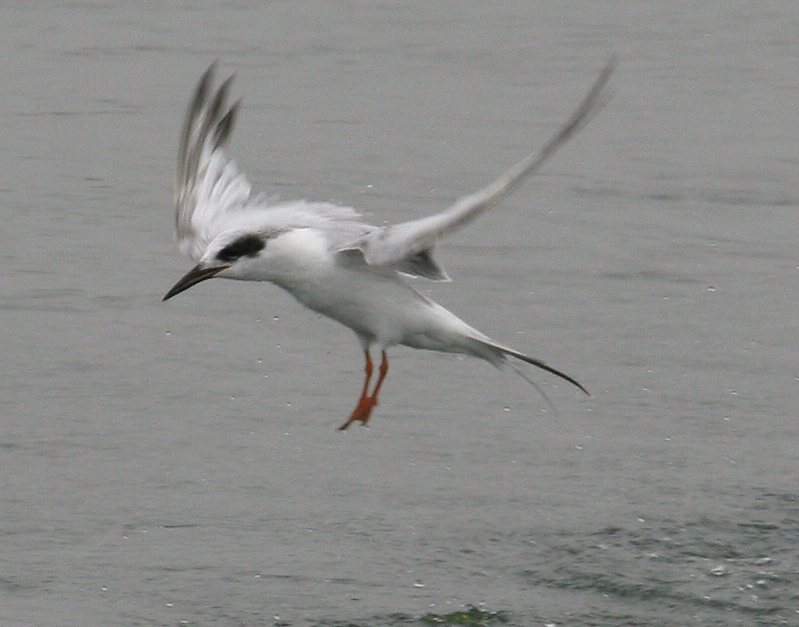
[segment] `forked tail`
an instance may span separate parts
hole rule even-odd
[[[575,379],[569,375],[550,366],[544,362],[508,348],[497,346],[501,351],[506,354],[544,370],[567,381],[579,389],[588,396],[590,395],[586,388]],[[517,370],[519,374],[526,378],[521,372]]]
[[[507,362],[507,357],[512,357],[546,371],[570,383],[587,395],[590,395],[586,388],[575,379],[569,375],[556,369],[540,360],[529,356],[510,348],[497,344],[486,338],[471,338],[479,347],[475,354],[486,359],[496,366],[500,366]],[[514,370],[527,381],[533,385],[544,395],[540,387],[515,366],[513,366]]]

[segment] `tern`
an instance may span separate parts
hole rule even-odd
[[[181,135],[174,185],[177,237],[180,251],[192,258],[196,265],[165,294],[164,301],[203,281],[213,278],[271,282],[286,290],[303,305],[354,330],[365,357],[365,379],[356,407],[340,429],[344,430],[356,421],[366,426],[390,367],[386,350],[394,345],[474,356],[499,367],[515,358],[562,378],[588,395],[587,389],[574,378],[541,361],[491,339],[412,287],[407,276],[446,282],[450,278],[433,256],[438,239],[468,224],[513,191],[595,115],[609,99],[609,80],[615,67],[615,58],[611,58],[575,112],[540,150],[535,151],[479,191],[460,198],[446,210],[429,216],[383,227],[367,224],[354,208],[323,202],[267,200],[263,195],[253,195],[250,182],[226,151],[241,100],[228,107],[226,103],[233,75],[214,89],[215,62],[202,75],[189,106]],[[382,354],[376,382],[370,391],[373,373],[372,348]],[[540,390],[515,364],[512,368]]]

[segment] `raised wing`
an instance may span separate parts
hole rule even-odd
[[[174,194],[176,206],[176,230],[181,251],[198,261],[216,232],[215,223],[222,215],[231,210],[243,208],[250,200],[251,186],[246,177],[225,151],[239,105],[238,101],[226,110],[226,100],[232,76],[225,81],[216,91],[212,93],[212,84],[216,63],[209,67],[200,80],[188,110],[180,140],[178,158],[174,184]]]
[[[420,261],[440,274],[429,278],[446,279],[445,275],[432,259],[432,248],[439,238],[465,225],[499,202],[519,186],[596,114],[610,98],[608,83],[617,63],[614,55],[605,66],[589,92],[571,117],[539,151],[530,154],[491,183],[475,193],[462,197],[448,209],[438,214],[386,227],[370,234],[352,247],[361,251],[367,264],[375,266],[385,266],[398,268],[412,260]]]

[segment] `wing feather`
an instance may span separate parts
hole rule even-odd
[[[605,67],[589,92],[575,112],[540,150],[529,155],[480,191],[463,197],[441,213],[382,228],[365,224],[354,209],[326,203],[308,203],[304,201],[272,204],[251,196],[251,183],[226,151],[241,101],[227,107],[226,103],[233,76],[229,77],[214,91],[213,86],[216,63],[211,64],[199,81],[188,109],[181,134],[174,185],[177,234],[181,251],[198,261],[213,238],[226,228],[274,224],[286,228],[317,228],[325,232],[332,248],[345,256],[356,250],[366,264],[435,280],[448,280],[447,274],[433,258],[433,249],[438,239],[465,225],[499,202],[520,185],[597,113],[610,97],[608,85],[617,60],[613,57]]]
[[[574,113],[539,151],[530,154],[495,180],[475,193],[462,197],[448,209],[438,214],[393,225],[372,233],[358,245],[362,250],[367,263],[376,266],[395,266],[422,253],[432,262],[431,250],[438,239],[467,224],[498,203],[519,186],[542,165],[579,130],[597,114],[610,98],[608,84],[617,62],[614,55],[606,65],[590,90]]]
[[[199,81],[187,112],[180,140],[174,186],[174,193],[176,208],[176,229],[181,251],[198,261],[220,226],[217,220],[222,214],[245,207],[250,200],[251,186],[244,174],[226,152],[226,146],[234,126],[240,100],[227,109],[226,101],[233,76],[229,77],[214,92],[212,88],[216,62],[208,68]]]

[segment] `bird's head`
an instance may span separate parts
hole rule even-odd
[[[215,277],[239,279],[246,278],[249,271],[261,256],[266,246],[266,236],[256,233],[236,233],[221,236],[209,245],[199,263],[178,281],[168,292],[162,300],[167,300],[200,282]]]

